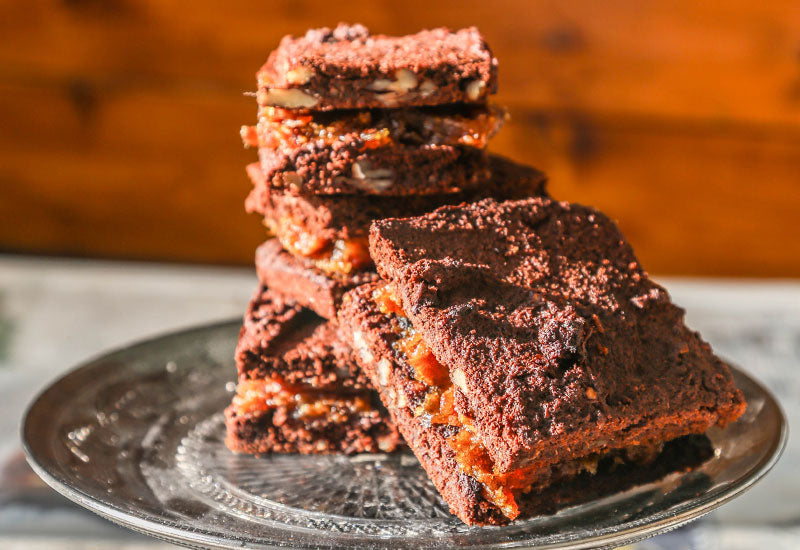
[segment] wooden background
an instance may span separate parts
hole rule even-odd
[[[426,27],[480,25],[500,60],[501,91],[497,99],[510,107],[513,117],[491,148],[548,171],[554,196],[597,206],[618,220],[651,273],[800,277],[800,2],[794,0],[698,2],[694,0],[533,2],[504,0],[439,3],[418,0],[329,2],[294,0],[281,2],[124,0],[1,1],[0,12],[0,250],[109,257],[246,264],[264,234],[257,219],[242,212],[242,201],[249,187],[243,168],[256,154],[241,148],[237,128],[254,120],[254,101],[241,94],[254,89],[254,73],[284,33],[302,33],[307,27],[361,21],[378,33],[402,34]]]

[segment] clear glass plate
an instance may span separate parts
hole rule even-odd
[[[621,545],[672,529],[704,514],[748,489],[776,463],[787,437],[786,421],[776,401],[762,386],[737,369],[734,374],[749,404],[743,419],[723,430],[714,429],[709,433],[716,455],[695,471],[670,474],[663,479],[505,527],[470,528],[453,518],[413,456],[407,452],[390,455],[324,456],[279,455],[263,458],[231,454],[225,447],[222,410],[230,401],[235,371],[232,356],[240,322],[226,322],[163,336],[104,355],[71,371],[40,394],[28,410],[21,432],[29,463],[44,480],[63,495],[106,518],[130,528],[174,543],[197,548],[504,548],[594,548]]]

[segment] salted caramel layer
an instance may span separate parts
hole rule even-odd
[[[484,106],[470,106],[423,108],[414,108],[399,110],[385,110],[381,109],[326,112],[312,112],[304,110],[289,110],[278,107],[261,107],[257,126],[242,126],[241,135],[245,145],[285,150],[293,150],[305,144],[312,142],[324,145],[331,145],[347,136],[356,136],[365,150],[392,145],[462,145],[484,149],[488,141],[500,128],[507,117],[505,109],[494,105]]]
[[[283,247],[292,254],[310,260],[314,266],[329,275],[336,273],[345,274],[366,269],[372,266],[372,260],[369,254],[367,238],[338,239],[334,241],[321,238],[309,232],[305,228],[290,217],[284,217],[277,220],[267,219],[265,223],[270,231],[280,242]]]
[[[370,395],[365,391],[341,390],[321,390],[302,385],[291,385],[278,378],[254,380],[240,380],[237,386],[237,392],[233,400],[233,406],[239,415],[257,414],[280,407],[291,410],[294,417],[300,419],[326,418],[334,423],[346,422],[351,415],[372,411]]]

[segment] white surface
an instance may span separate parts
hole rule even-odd
[[[171,546],[122,531],[67,503],[43,489],[34,487],[33,496],[9,486],[8,476],[2,477],[3,464],[19,460],[18,423],[26,402],[40,389],[65,370],[90,357],[119,346],[169,330],[240,316],[256,284],[252,270],[50,259],[30,259],[0,256],[0,548],[21,549],[167,548]],[[688,280],[663,280],[676,302],[687,309],[687,324],[700,331],[719,353],[754,374],[777,394],[793,424],[800,423],[800,282]],[[641,548],[718,548],[723,549],[800,548],[800,442],[792,437],[786,454],[772,475],[744,497],[724,507],[693,528],[653,539]]]

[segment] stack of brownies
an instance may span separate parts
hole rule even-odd
[[[286,37],[258,73],[258,123],[241,129],[245,145],[258,148],[259,162],[246,167],[254,188],[246,200],[246,210],[260,214],[273,237],[256,250],[256,265],[260,286],[248,307],[236,352],[239,381],[235,402],[228,409],[228,447],[239,452],[372,452],[393,450],[403,441],[338,330],[336,314],[345,291],[379,279],[368,251],[368,231],[374,219],[421,214],[444,205],[491,197],[503,200],[544,194],[545,176],[536,170],[485,152],[486,143],[505,120],[505,111],[486,100],[497,88],[497,63],[477,29],[436,29],[401,38],[370,35],[365,27],[341,25],[334,29],[311,30],[304,37]]]
[[[486,100],[497,88],[497,63],[478,31],[437,29],[399,38],[371,35],[363,26],[341,26],[284,39],[258,74],[259,123],[242,131],[245,144],[258,147],[260,162],[247,167],[253,186],[246,209],[260,214],[273,237],[257,249],[256,262],[260,285],[247,311],[236,352],[240,384],[227,414],[228,446],[236,452],[391,452],[406,442],[454,513],[467,524],[502,524],[534,512],[544,490],[603,470],[653,464],[673,442],[735,420],[746,407],[729,371],[702,339],[683,324],[683,310],[672,304],[666,290],[651,281],[614,223],[592,208],[549,200],[541,172],[487,153],[484,146],[504,121],[505,112]]]

